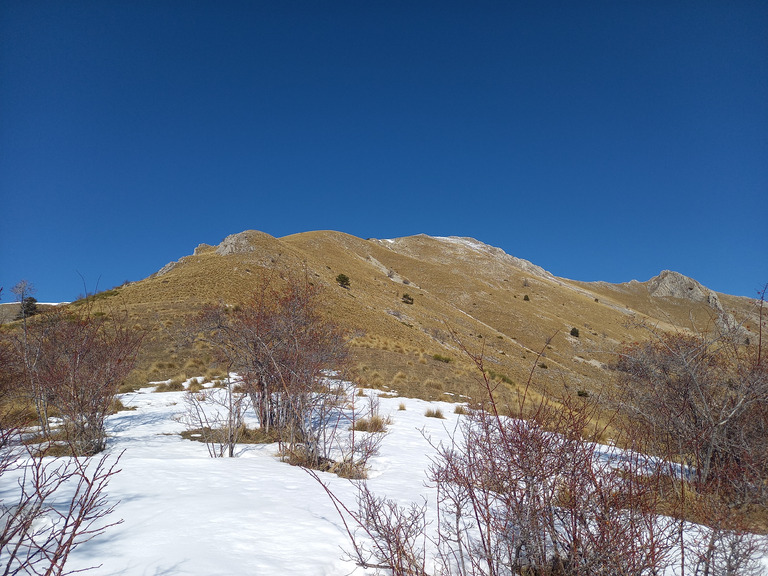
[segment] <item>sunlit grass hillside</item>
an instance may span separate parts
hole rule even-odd
[[[590,397],[611,383],[610,366],[622,344],[649,338],[648,329],[705,331],[723,322],[742,323],[746,339],[758,329],[755,300],[713,293],[691,279],[669,272],[648,281],[617,284],[576,282],[556,277],[533,264],[472,239],[414,236],[390,240],[362,239],[334,231],[307,232],[278,239],[260,232],[248,231],[228,237],[218,247],[203,245],[148,278],[99,294],[95,305],[127,311],[131,324],[148,332],[138,368],[131,378],[133,383],[220,371],[206,350],[191,345],[183,336],[184,321],[207,304],[223,302],[234,305],[245,302],[266,283],[280,283],[285,278],[304,278],[324,288],[323,311],[348,331],[352,353],[351,370],[361,384],[428,399],[476,396],[478,371],[462,348],[483,356],[485,367],[503,396],[509,397],[527,381],[535,362],[534,390],[555,398],[566,392]],[[349,287],[342,287],[336,280],[341,273],[349,278]]]

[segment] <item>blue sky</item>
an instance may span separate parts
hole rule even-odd
[[[226,235],[253,228],[278,236],[316,229],[340,230],[363,238],[419,234],[472,236],[570,279],[615,281],[647,280],[665,268],[679,271],[718,291],[752,297],[768,278],[768,3],[757,1],[410,2],[390,1],[340,2],[8,1],[0,2],[0,280],[7,303],[11,286],[23,278],[36,285],[38,301],[69,301],[82,293],[144,278],[202,243],[218,244]]]

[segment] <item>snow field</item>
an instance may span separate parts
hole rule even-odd
[[[81,546],[71,555],[68,570],[102,565],[92,573],[112,576],[165,575],[237,575],[292,574],[337,576],[366,573],[352,562],[342,560],[342,548],[349,548],[348,538],[338,514],[322,487],[304,471],[282,462],[275,456],[277,445],[242,445],[237,458],[210,459],[204,444],[180,438],[179,434],[186,426],[180,421],[185,409],[182,392],[153,393],[151,387],[120,397],[125,405],[136,409],[119,413],[108,418],[109,453],[121,454],[120,471],[109,484],[110,501],[120,501],[111,520],[124,519],[123,523],[108,530],[103,536]],[[372,459],[369,484],[377,496],[385,496],[405,504],[430,496],[425,473],[433,452],[423,433],[437,441],[448,439],[458,418],[453,412],[453,404],[381,396],[380,415],[392,419],[379,455]],[[320,475],[352,510],[356,509],[354,484],[331,474]],[[446,419],[427,418],[424,414],[428,407],[442,409]],[[397,409],[402,402],[407,406],[405,411]]]
[[[184,392],[155,393],[152,386],[120,397],[124,405],[132,409],[110,416],[107,422],[109,439],[107,451],[114,459],[120,455],[119,473],[112,478],[108,488],[110,502],[117,502],[116,510],[107,522],[124,521],[99,537],[78,547],[69,558],[68,572],[98,566],[91,574],[114,576],[210,576],[291,574],[333,576],[361,576],[372,573],[343,558],[350,545],[344,525],[327,493],[309,474],[276,458],[277,445],[239,445],[236,458],[210,458],[204,444],[181,438],[180,433],[186,429]],[[451,441],[461,417],[454,413],[455,404],[394,397],[379,394],[379,415],[391,421],[378,455],[370,460],[368,486],[377,497],[386,497],[402,505],[427,503],[428,530],[435,529],[435,492],[427,483],[427,471],[436,452],[432,446]],[[357,511],[355,484],[330,473],[319,473],[323,481],[351,510]],[[604,457],[620,463],[623,451],[607,446],[600,449]],[[446,419],[426,418],[425,411],[439,408]],[[700,528],[690,524],[685,537],[692,539]],[[360,411],[369,399],[355,397]],[[768,549],[762,562],[768,571]],[[369,395],[381,392],[367,389]],[[9,491],[10,483],[0,490]]]

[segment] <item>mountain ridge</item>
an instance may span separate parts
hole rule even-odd
[[[656,275],[645,281],[631,280],[627,282],[615,283],[599,280],[581,282],[558,276],[528,260],[522,259],[510,254],[499,248],[471,237],[459,236],[433,236],[421,233],[409,236],[382,239],[368,238],[364,242],[372,242],[400,253],[408,254],[408,242],[421,239],[426,239],[464,247],[479,253],[484,252],[497,258],[504,258],[528,273],[552,279],[585,284],[601,284],[613,286],[630,286],[638,284],[645,286],[651,295],[657,297],[669,297],[699,301],[708,299],[713,295],[721,294],[705,286],[693,278],[672,270],[662,270]],[[257,251],[254,240],[276,242],[294,237],[304,236],[308,234],[329,234],[361,241],[361,239],[346,233],[329,230],[322,230],[294,234],[282,237],[275,237],[260,231],[251,229],[226,236],[218,245],[199,244],[194,250],[191,256],[195,256],[204,251],[213,249],[218,254],[224,256],[235,253],[245,253]],[[151,278],[165,273],[180,262],[173,260],[147,278]],[[754,299],[742,296],[728,295],[734,298]],[[711,304],[717,308],[716,303]]]
[[[183,341],[185,321],[208,304],[240,305],[267,283],[303,278],[323,288],[322,312],[350,334],[351,372],[362,384],[430,399],[473,395],[478,373],[464,349],[481,355],[502,390],[512,394],[527,381],[537,357],[535,384],[540,393],[558,397],[568,390],[595,395],[611,382],[610,365],[624,344],[649,338],[648,326],[655,330],[699,331],[740,325],[746,341],[758,326],[754,300],[716,293],[681,274],[665,271],[645,282],[612,283],[575,281],[558,277],[530,262],[472,238],[419,235],[388,239],[363,239],[337,231],[311,231],[278,238],[259,231],[249,230],[225,237],[216,247],[204,244],[146,278],[115,289],[98,301],[109,306],[125,307],[133,325],[148,332],[134,381],[159,380],[214,369],[210,353]],[[335,279],[341,274],[350,278],[349,288],[341,287]]]

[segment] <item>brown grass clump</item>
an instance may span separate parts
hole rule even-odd
[[[125,411],[134,411],[138,408],[134,406],[130,407],[125,406],[121,400],[122,399],[115,397],[110,407],[110,414],[114,414],[118,412]]]
[[[387,426],[392,423],[390,418],[384,418],[376,414],[366,418],[361,418],[356,420],[353,427],[354,430],[359,431],[373,433],[383,433],[387,431]]]
[[[446,418],[445,417],[441,409],[440,408],[434,409],[426,409],[425,416],[428,417],[442,419]]]
[[[183,378],[174,378],[172,380],[158,384],[155,389],[155,392],[159,393],[184,391],[185,389],[183,382],[186,380]]]
[[[443,392],[444,388],[444,384],[437,380],[429,378],[423,383],[427,388],[432,389],[436,391]]]
[[[204,378],[195,378],[190,380],[187,386],[187,391],[192,392],[198,392],[204,388],[203,383],[204,385]]]

